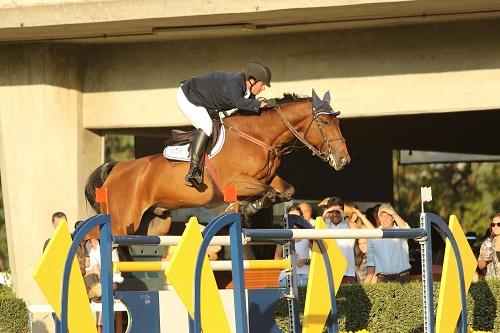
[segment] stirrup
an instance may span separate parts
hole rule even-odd
[[[197,188],[198,189],[202,186],[203,182],[203,175],[199,169],[195,167],[195,169],[188,173],[185,178],[185,185],[191,187]]]

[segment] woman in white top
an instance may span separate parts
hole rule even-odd
[[[294,240],[295,253],[291,254],[295,256],[296,264],[296,272],[299,286],[306,286],[308,281],[308,277],[310,264],[310,250],[311,248],[310,241],[306,239],[300,240]],[[276,260],[282,259],[284,256],[283,250],[283,246],[278,244],[276,248],[275,255]],[[298,207],[290,207],[287,214],[303,216],[301,209]],[[279,283],[281,287],[286,287],[286,271],[281,271],[279,278]]]

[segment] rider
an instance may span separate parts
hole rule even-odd
[[[262,92],[266,85],[270,88],[271,70],[261,61],[251,61],[245,67],[243,71],[238,73],[218,71],[199,76],[183,81],[177,92],[177,102],[179,108],[197,130],[190,147],[191,163],[185,179],[185,184],[191,187],[200,188],[203,181],[203,171],[200,167],[200,163],[204,157],[209,138],[212,133],[212,119],[219,118],[219,112],[223,112],[227,115],[226,111],[236,109],[259,113],[260,108],[272,108],[276,106],[276,99],[258,100],[254,97]]]

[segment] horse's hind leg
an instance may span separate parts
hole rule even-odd
[[[172,221],[171,216],[169,211],[160,207],[153,208],[153,206],[143,214],[139,228],[135,234],[153,236],[162,236],[167,234],[170,228]]]

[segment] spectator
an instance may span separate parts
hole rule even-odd
[[[368,243],[367,239],[356,239],[355,241],[354,252],[355,256],[356,274],[357,278],[360,283],[364,283],[365,279],[366,279],[367,269],[366,263],[367,257]]]
[[[82,276],[85,276],[86,274],[87,269],[90,265],[90,259],[89,255],[85,246],[85,241],[82,241],[78,246],[77,250],[76,255],[78,261]],[[77,221],[74,226],[75,231],[83,222],[84,221],[82,221]]]
[[[101,271],[101,260],[100,247],[99,240],[95,239],[89,239],[85,241],[85,246],[88,252],[90,260],[90,265],[87,269],[87,274],[96,274],[100,281]],[[113,288],[116,289],[118,284],[122,283],[124,279],[120,272],[113,272]],[[114,244],[112,251],[112,262],[119,262],[118,246]],[[97,299],[101,296],[96,296]]]
[[[492,219],[489,230],[489,237],[481,244],[478,260],[478,268],[482,270],[486,268],[485,279],[500,279],[500,213],[497,213]]]
[[[101,271],[101,257],[99,240],[95,239],[88,239],[82,241],[77,252],[77,258],[82,257],[77,261],[84,262],[84,271],[82,271],[82,276],[83,274],[88,297],[91,301],[100,302],[102,295],[102,286],[100,281]],[[117,289],[119,284],[125,281],[120,272],[113,272],[112,285],[113,290]],[[96,312],[96,323],[97,331],[102,332],[102,312]],[[116,246],[114,246],[112,252],[112,262],[119,262],[118,250]],[[74,224],[76,229],[85,221],[78,221]],[[80,263],[80,267],[82,270],[82,266]]]
[[[318,208],[319,206],[322,212],[322,214],[327,207],[328,209],[329,204],[329,200],[330,201],[332,197],[327,197],[323,199],[318,205]]]
[[[377,219],[375,219],[374,214],[374,208],[372,207],[366,208],[365,215],[370,222],[373,226],[377,227]]]
[[[302,215],[304,219],[311,223],[312,226],[316,225],[315,224],[315,220],[313,217],[313,213],[312,208],[310,204],[306,202],[302,202],[298,204],[296,208],[300,209],[301,210],[303,215]]]
[[[291,206],[293,207],[288,207],[287,212],[287,214],[295,215],[299,216],[304,217],[304,214],[302,209],[300,208],[302,207],[296,206],[295,207]]]
[[[295,251],[291,254],[295,256],[296,264],[296,272],[299,286],[306,286],[308,281],[308,277],[310,265],[310,256],[311,242],[305,238],[300,240],[293,240],[294,242]],[[283,245],[276,245],[275,258],[277,260],[284,258],[284,252]],[[287,212],[288,214],[292,215],[296,215],[303,216],[302,210],[298,207],[290,207]],[[279,283],[281,287],[286,287],[286,271],[281,271],[279,278]]]
[[[57,212],[53,213],[51,221],[53,229],[55,230],[61,221],[67,221],[67,219],[66,215],[62,212]],[[55,323],[55,331],[59,333],[60,327],[60,323],[55,313],[51,313]],[[43,248],[44,252],[51,238],[48,238],[44,243]]]
[[[373,217],[375,221],[375,225],[376,227],[380,227],[381,223],[378,212],[380,212],[379,211],[381,204],[376,204],[378,205],[373,206]]]
[[[376,281],[385,282],[410,282],[410,276],[409,272],[410,268],[408,243],[406,239],[371,239],[368,241],[367,264],[367,275],[364,283],[372,283]],[[379,229],[405,229],[410,226],[396,213],[391,205],[387,204],[381,204],[378,213],[378,217],[381,224]]]
[[[347,202],[344,205],[344,211],[349,220],[356,224],[357,228],[361,228],[374,229],[374,226],[370,220],[362,213],[360,211],[355,203]]]
[[[85,283],[87,294],[90,300],[95,300],[100,299],[102,292],[101,293],[100,274],[100,270],[99,265],[95,262],[96,260],[95,258],[91,258],[89,254],[87,245],[91,240],[83,241],[79,245],[76,255],[79,263],[81,272]],[[74,226],[75,230],[84,222],[82,221],[77,221]]]
[[[52,216],[52,226],[54,230],[57,228],[58,224],[62,221],[67,221],[67,217],[66,217],[65,213],[61,212],[54,212]],[[50,240],[50,238],[46,240],[43,247],[43,250],[46,250],[45,249],[48,244]]]
[[[328,201],[327,208],[324,210],[323,217],[329,229],[358,229],[355,223],[347,219],[343,209],[344,207],[344,203],[339,197],[331,197]],[[348,284],[358,283],[356,276],[354,253],[354,247],[355,239],[337,239],[336,241],[339,247],[348,263],[346,271],[341,283]]]
[[[85,241],[85,246],[90,259],[90,265],[87,269],[87,274],[93,273],[97,274],[99,277],[100,275],[101,260],[100,253],[100,247],[99,240],[95,239],[89,239]]]

